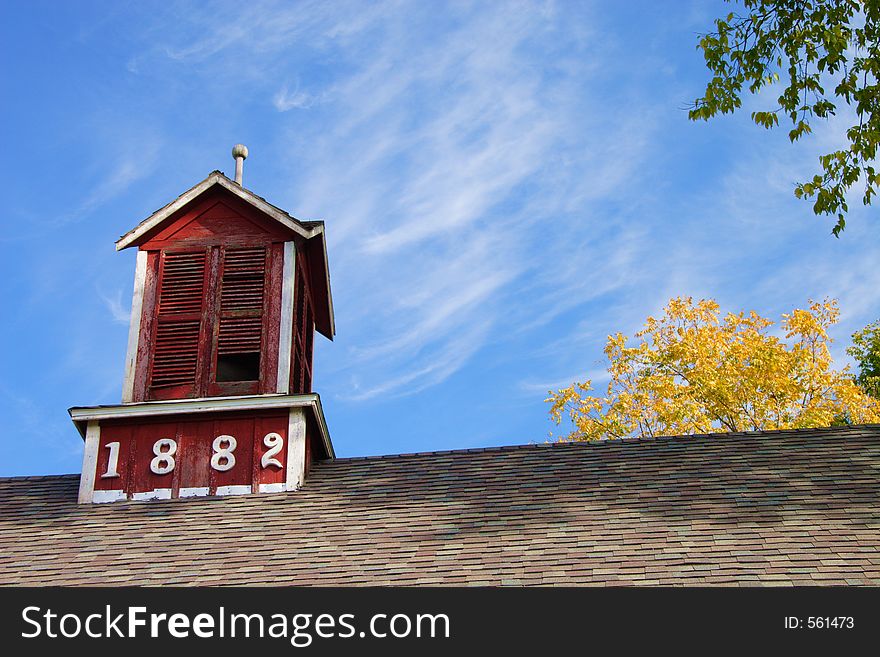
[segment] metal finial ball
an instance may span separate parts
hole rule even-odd
[[[242,144],[236,144],[232,149],[232,154],[233,158],[239,158],[246,159],[248,156],[248,150],[246,146]]]

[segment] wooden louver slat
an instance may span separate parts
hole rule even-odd
[[[153,369],[151,382],[154,387],[177,385],[193,383],[195,379],[200,325],[200,321],[164,321],[160,318],[157,331]]]
[[[163,315],[179,313],[197,313],[201,311],[203,295],[205,260],[205,252],[184,254],[166,254],[165,257],[159,296],[159,314]]]
[[[150,386],[161,387],[191,384],[195,383],[203,299],[206,256],[204,252],[181,254],[165,254],[159,288],[158,317]]]
[[[252,353],[259,352],[262,324],[262,320],[259,316],[255,318],[225,318],[221,320],[218,339],[218,354]]]
[[[218,333],[218,355],[254,353],[259,353],[261,348],[262,330],[262,318],[266,270],[266,250],[262,248],[226,250],[221,286],[220,305],[221,314]]]

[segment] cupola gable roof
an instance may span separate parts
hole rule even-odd
[[[135,247],[148,249],[178,238],[185,229],[188,241],[209,240],[221,229],[226,236],[240,233],[243,238],[258,232],[276,234],[280,239],[295,240],[307,257],[315,298],[315,328],[331,341],[335,334],[335,327],[324,226],[324,221],[301,221],[232,180],[219,171],[214,171],[206,178],[148,217],[122,236],[116,243],[117,250]]]

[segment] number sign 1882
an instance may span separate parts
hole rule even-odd
[[[178,447],[177,443],[174,439],[163,438],[156,441],[153,446],[154,457],[150,462],[150,470],[157,475],[164,475],[173,471],[176,465],[175,457]],[[233,436],[224,434],[217,437],[212,443],[213,451],[210,461],[211,467],[218,471],[224,472],[234,468],[236,461],[234,453],[237,446],[237,440]],[[277,433],[273,432],[264,435],[263,444],[269,449],[261,456],[261,467],[265,469],[271,466],[282,468],[282,464],[275,456],[279,454],[283,448],[283,437]],[[118,466],[120,442],[110,442],[104,446],[109,450],[108,465],[101,478],[112,478],[119,477]]]

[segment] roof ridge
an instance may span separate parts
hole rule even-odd
[[[399,457],[414,457],[447,455],[541,448],[589,448],[608,447],[620,444],[663,442],[679,440],[683,441],[702,438],[728,439],[787,434],[797,436],[835,432],[859,433],[866,429],[872,432],[876,431],[880,438],[880,423],[864,423],[866,424],[822,427],[780,429],[692,434],[679,434],[666,436],[644,437],[632,437],[586,441],[547,441],[539,443],[533,442],[528,443],[442,450],[432,450],[391,454],[344,457],[336,457],[333,461],[354,461],[391,459]]]

